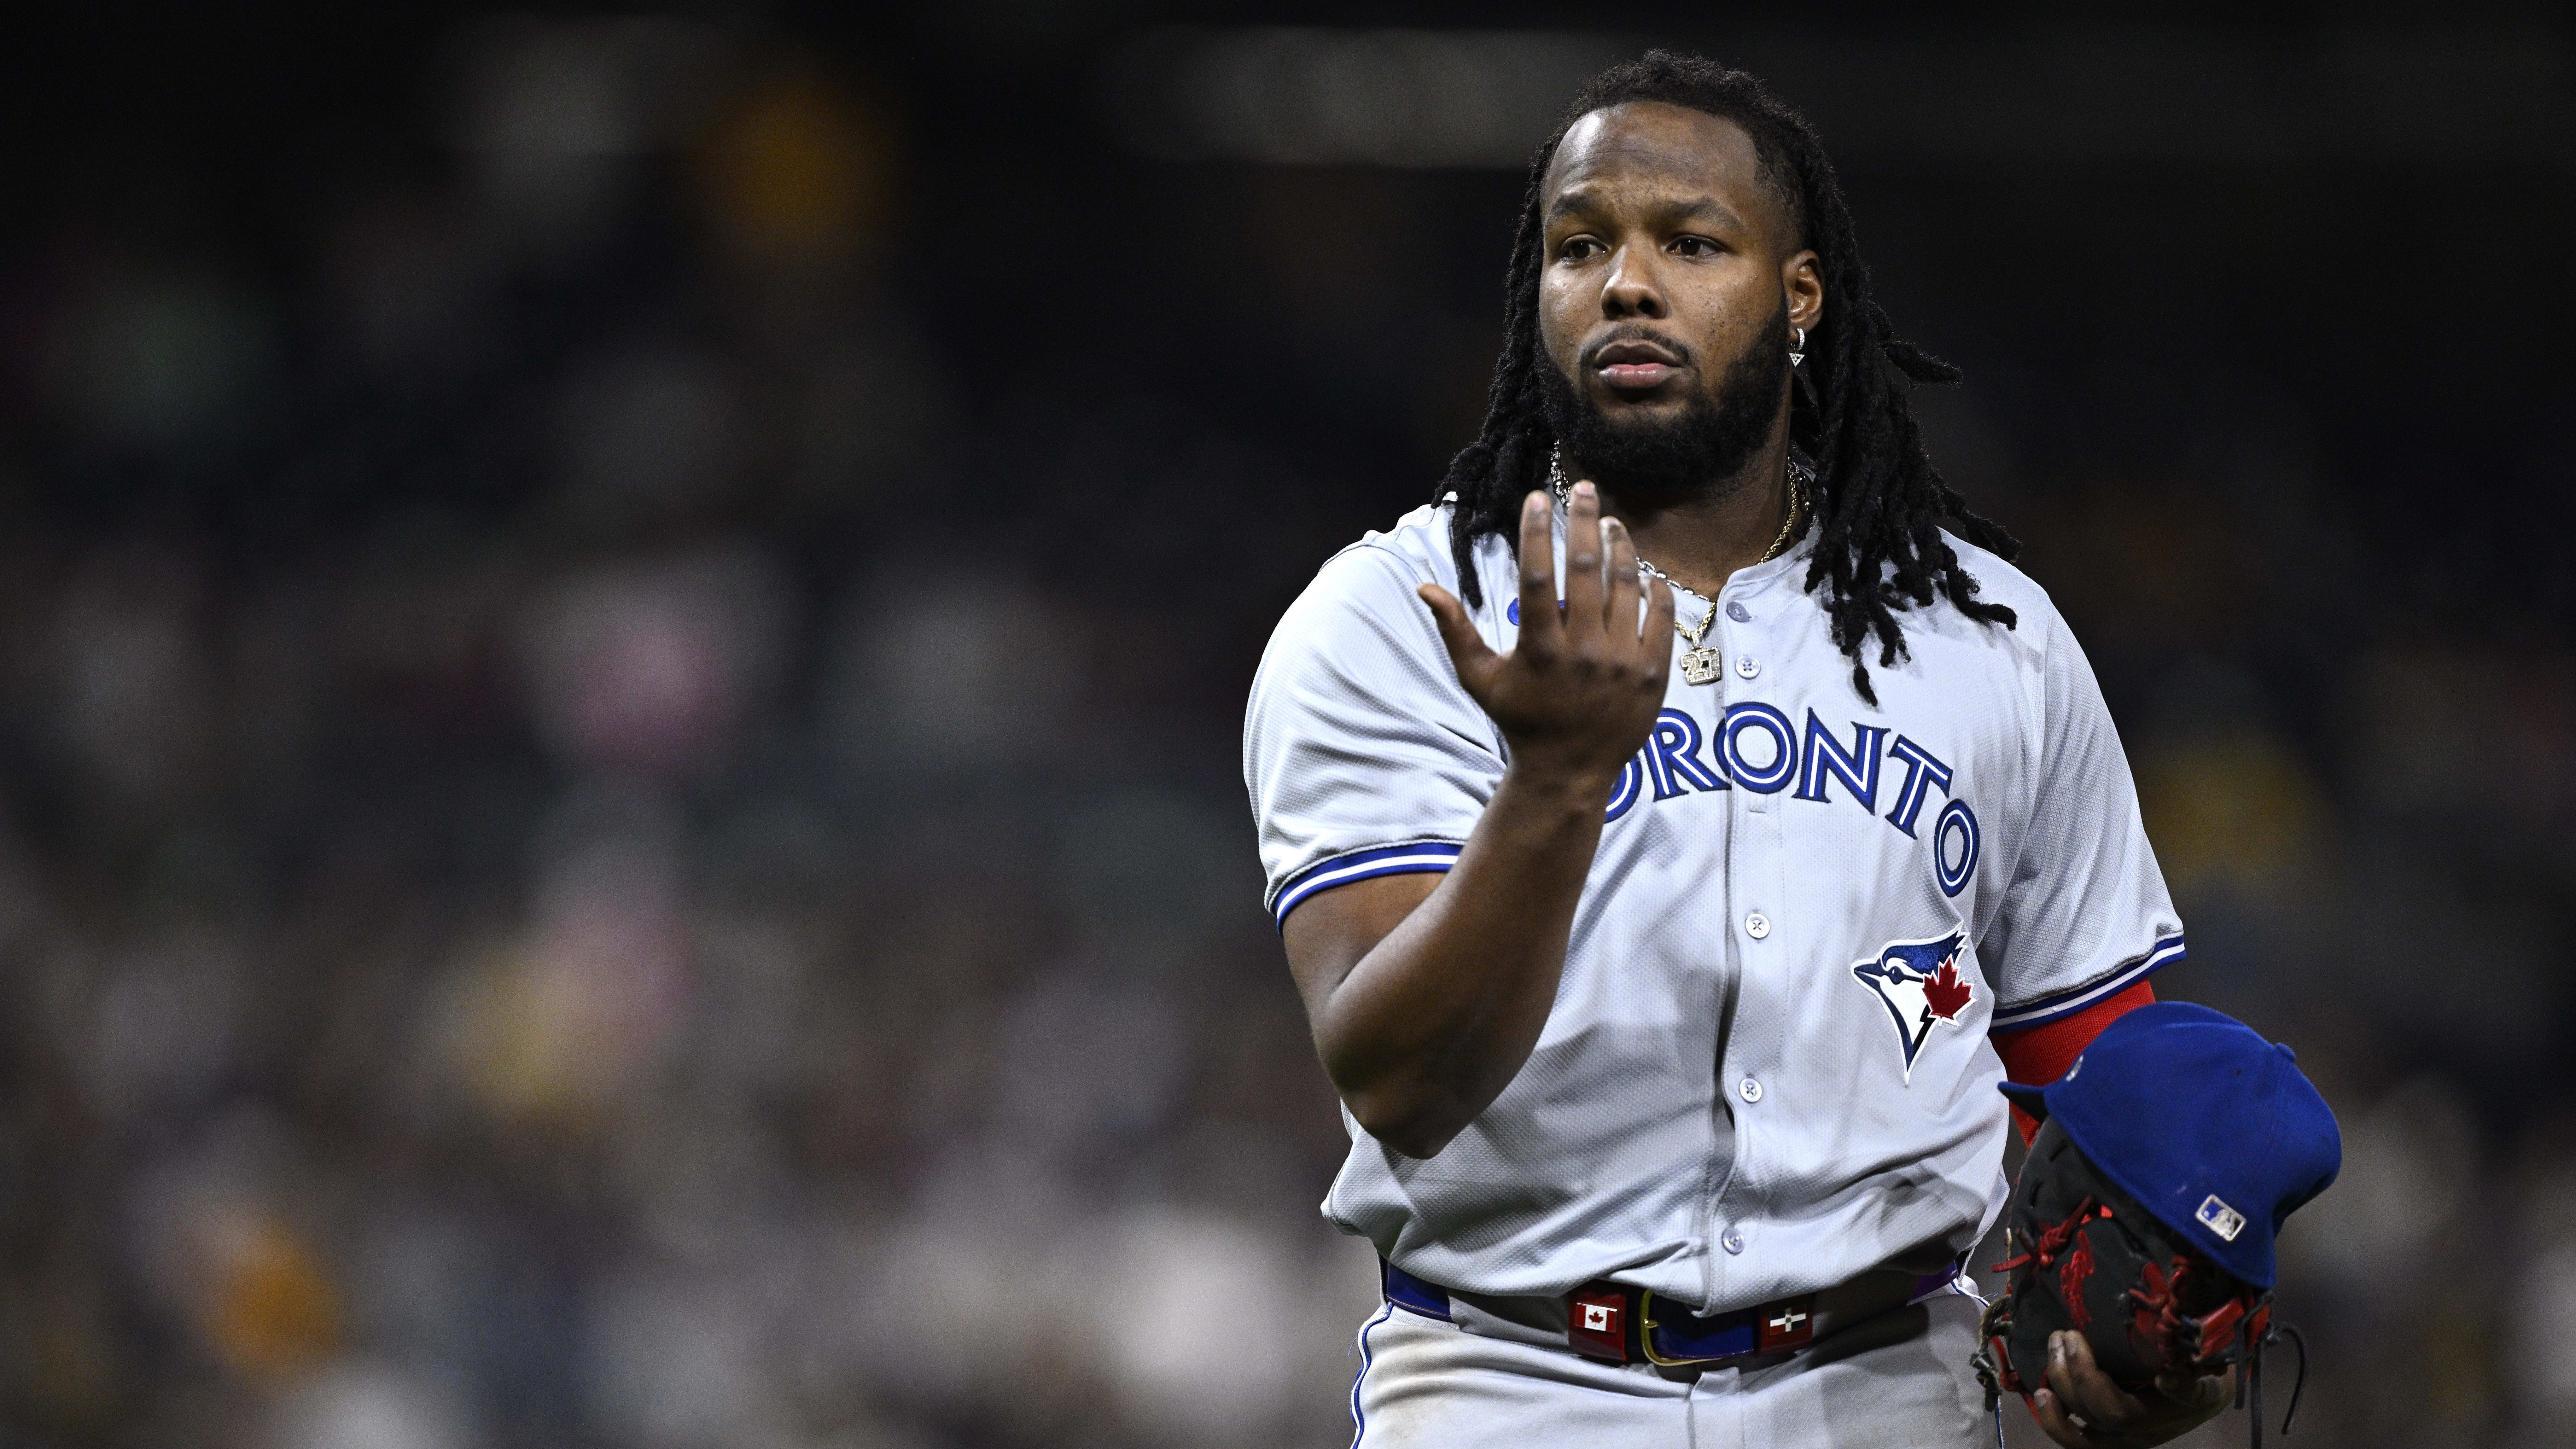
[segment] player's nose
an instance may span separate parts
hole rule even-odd
[[[1605,318],[1664,317],[1668,310],[1654,275],[1652,249],[1623,245],[1615,255],[1603,283],[1602,308]]]

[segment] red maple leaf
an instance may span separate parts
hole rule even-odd
[[[1954,956],[1941,961],[1936,973],[1924,982],[1924,996],[1927,1009],[1931,1015],[1944,1020],[1955,1020],[1959,1011],[1969,1004],[1972,994],[1971,986],[1958,973]]]

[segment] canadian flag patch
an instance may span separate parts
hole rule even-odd
[[[1569,1297],[1568,1345],[1578,1353],[1619,1363],[1627,1362],[1628,1299],[1624,1289],[1597,1286],[1580,1290]]]

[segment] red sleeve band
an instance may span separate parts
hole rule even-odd
[[[2076,1014],[2043,1025],[1994,1035],[1992,1039],[2011,1082],[2041,1086],[2056,1081],[2109,1023],[2125,1013],[2156,1001],[2151,982],[2143,980]],[[2016,1107],[2011,1112],[2026,1145],[2036,1135],[2037,1123]]]

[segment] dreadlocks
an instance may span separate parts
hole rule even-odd
[[[1970,619],[2013,627],[2013,610],[1975,598],[1979,588],[1940,533],[1945,519],[1970,541],[2010,560],[2019,546],[2001,527],[1971,511],[1930,462],[1903,384],[1890,370],[1920,382],[1955,382],[1958,370],[1898,338],[1872,293],[1837,179],[1814,128],[1752,76],[1699,57],[1658,50],[1602,73],[1585,86],[1534,158],[1506,277],[1505,337],[1479,438],[1456,456],[1434,497],[1456,494],[1450,537],[1466,603],[1482,603],[1472,549],[1488,533],[1514,540],[1521,499],[1544,483],[1556,437],[1544,410],[1545,369],[1555,366],[1539,344],[1543,182],[1560,143],[1576,119],[1609,106],[1650,101],[1678,105],[1732,122],[1751,136],[1764,178],[1788,208],[1791,225],[1818,257],[1825,290],[1822,323],[1808,339],[1801,386],[1793,396],[1792,439],[1815,463],[1821,531],[1804,588],[1824,586],[1832,639],[1854,662],[1853,681],[1862,698],[1877,704],[1863,651],[1875,635],[1881,667],[1894,667],[1907,650],[1893,610],[1945,597]]]

